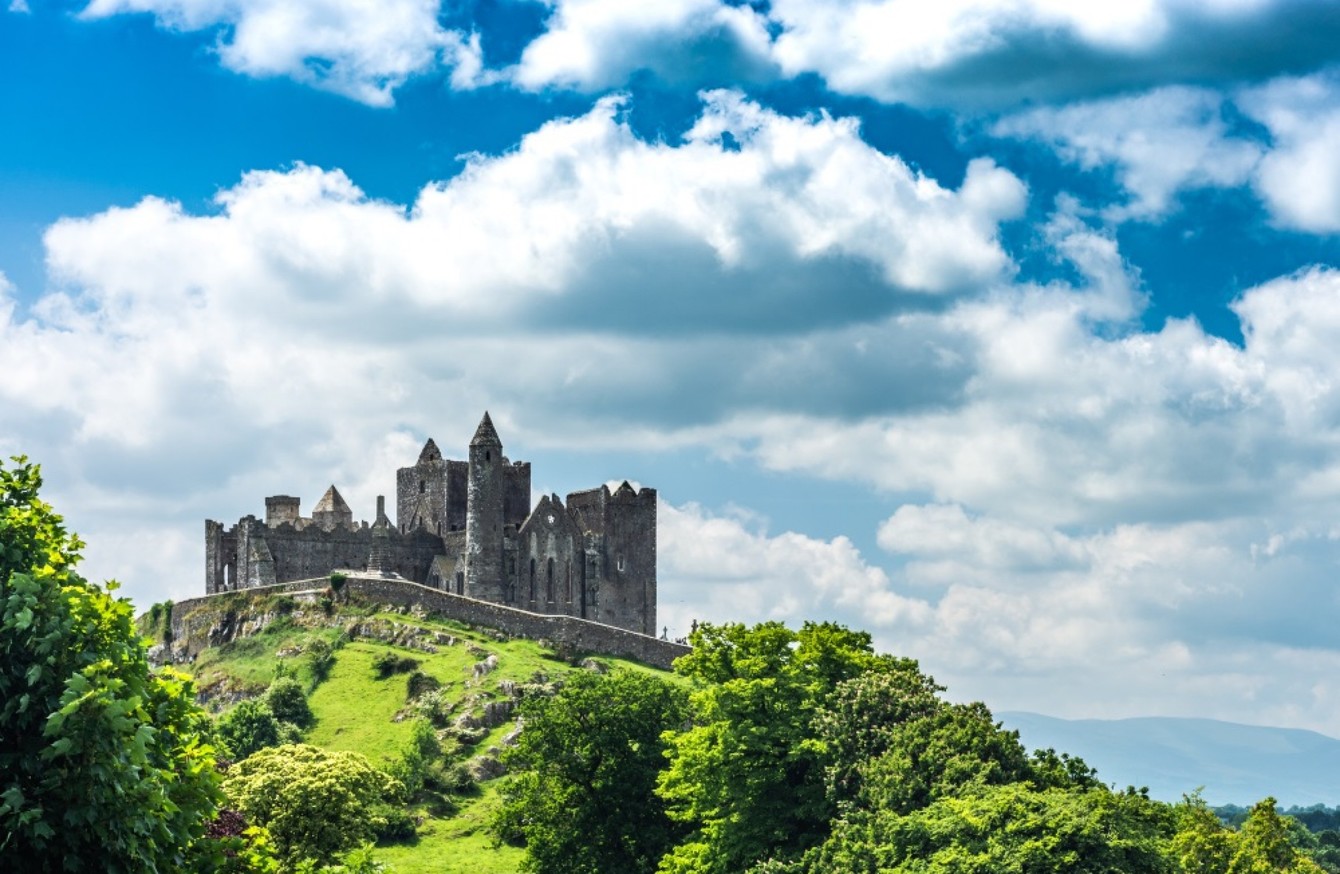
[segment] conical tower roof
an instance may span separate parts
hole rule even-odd
[[[432,438],[429,438],[425,444],[417,461],[421,464],[433,461],[441,460],[442,456],[439,449]]]
[[[482,446],[486,445],[501,447],[502,443],[495,429],[488,412],[486,411],[470,443],[471,446]]]
[[[340,494],[333,483],[314,508],[314,512],[330,512],[351,513],[351,509]]]

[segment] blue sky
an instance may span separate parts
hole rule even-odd
[[[334,481],[364,518],[429,436],[457,456],[487,407],[512,457],[533,461],[537,494],[628,478],[660,489],[661,621],[680,635],[691,621],[831,618],[869,629],[883,648],[915,657],[958,697],[1070,717],[1192,715],[1340,732],[1337,569],[1340,559],[1340,15],[1324,0],[1184,0],[1075,4],[1041,0],[880,0],[467,2],[318,0],[14,0],[0,16],[0,449],[42,462],[52,498],[89,542],[86,573],[119,580],[138,605],[201,591],[202,519],[235,520],[278,492],[313,501]]]

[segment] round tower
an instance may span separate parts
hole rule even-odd
[[[501,604],[504,590],[503,563],[505,477],[502,444],[486,411],[469,446],[466,520],[465,573],[465,596]]]

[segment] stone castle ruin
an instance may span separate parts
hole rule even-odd
[[[415,465],[397,470],[395,524],[386,516],[384,497],[378,497],[376,520],[355,522],[352,511],[333,484],[315,506],[310,517],[300,515],[300,498],[283,495],[267,497],[265,521],[247,515],[231,528],[206,520],[206,592],[210,594],[322,577],[343,569],[403,579],[458,595],[537,613],[573,616],[648,635],[656,634],[656,491],[650,488],[633,489],[626,481],[613,492],[606,486],[568,494],[565,504],[556,494],[544,496],[530,508],[530,463],[509,461],[487,411],[470,442],[467,461],[445,459],[432,439],[427,441]]]

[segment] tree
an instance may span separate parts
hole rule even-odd
[[[190,681],[172,671],[151,672],[129,601],[110,596],[116,585],[108,582],[105,590],[84,580],[74,571],[83,544],[40,497],[41,469],[20,456],[11,470],[0,464],[0,856],[24,860],[32,871],[95,870],[114,872],[176,870],[216,809],[219,796],[208,718],[194,703]]]
[[[825,838],[834,810],[825,786],[826,751],[816,734],[815,715],[840,684],[887,662],[873,653],[869,635],[828,623],[806,623],[797,633],[778,623],[763,623],[751,629],[739,624],[699,626],[691,639],[695,650],[676,661],[676,670],[697,684],[691,696],[693,726],[671,738],[668,768],[663,772],[657,791],[666,801],[670,816],[694,829],[689,839],[672,850],[662,862],[662,871],[702,874],[734,874],[770,857],[782,861],[793,859]]]
[[[916,663],[910,660],[888,659],[879,668],[839,684],[828,701],[816,714],[815,731],[825,751],[827,792],[830,801],[839,806],[853,802],[862,794],[867,764],[887,751],[900,727],[910,721],[932,716],[945,706],[937,694],[944,689],[920,672]]]
[[[219,719],[217,725],[217,735],[233,758],[238,760],[246,758],[263,748],[297,742],[300,738],[300,733],[296,726],[276,718],[267,700],[257,698],[241,701]]]
[[[302,744],[265,748],[229,768],[222,789],[232,805],[249,821],[267,829],[280,857],[292,865],[309,858],[320,864],[330,864],[338,854],[372,840],[383,823],[378,810],[384,801],[398,796],[403,789],[394,779],[374,768],[364,756],[351,752],[333,752]]]
[[[1024,782],[1032,776],[1029,760],[1016,734],[999,728],[986,706],[979,702],[970,704],[944,704],[934,713],[905,722],[892,732],[886,750],[866,763],[861,772],[864,782],[861,800],[872,808],[906,814],[925,807],[942,798],[959,795],[971,788]]]
[[[1268,797],[1253,806],[1236,837],[1233,855],[1227,869],[1228,874],[1275,874],[1279,872],[1297,872],[1301,874],[1322,874],[1322,869],[1294,846],[1289,828],[1285,820],[1276,810],[1276,799]]]
[[[1223,825],[1201,796],[1197,793],[1187,797],[1177,806],[1178,828],[1171,844],[1172,852],[1183,874],[1225,874],[1233,855],[1235,834]]]
[[[1178,870],[1166,849],[1175,821],[1168,807],[1135,792],[1115,793],[1103,788],[1038,790],[1025,782],[1006,785],[979,787],[965,794],[946,796],[927,806],[903,815],[886,809],[845,819],[836,826],[833,836],[807,859],[807,874],[913,874],[917,872],[990,872],[996,874],[1173,874]]]
[[[265,700],[276,719],[289,723],[300,729],[310,728],[314,721],[314,717],[301,684],[293,677],[281,677],[274,680],[266,691]]]
[[[603,675],[583,672],[571,674],[554,696],[528,699],[521,707],[525,727],[515,746],[504,753],[504,762],[516,772],[502,790],[503,804],[494,821],[494,831],[502,838],[523,841],[527,850],[522,870],[539,874],[600,874],[604,872],[651,872],[678,832],[653,791],[664,756],[664,733],[681,725],[687,713],[687,694],[682,688],[645,673],[625,670]]]

